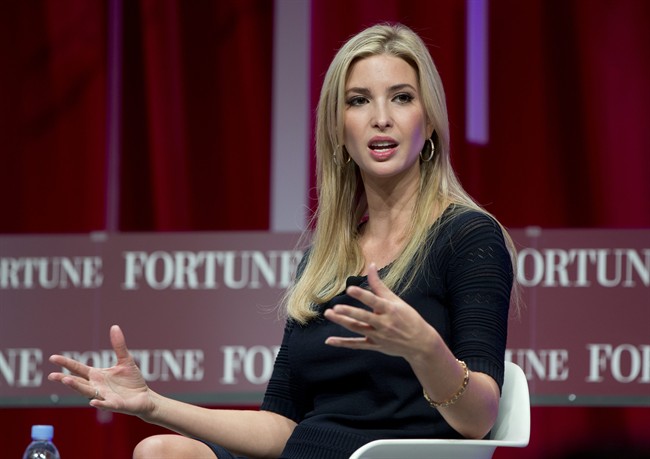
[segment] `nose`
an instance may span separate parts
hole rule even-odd
[[[371,122],[373,127],[383,131],[392,126],[392,122],[393,123],[390,111],[386,104],[378,102],[375,105]]]

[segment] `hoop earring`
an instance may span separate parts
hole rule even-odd
[[[432,139],[428,138],[427,140],[429,144],[428,155],[429,156],[425,156],[428,154],[425,152],[427,150],[426,145],[427,145],[426,141],[421,152],[420,153],[420,158],[423,162],[427,162],[431,161],[435,153],[435,145]]]
[[[344,165],[348,164],[351,160],[351,158],[344,145],[343,146],[337,145],[334,152],[333,153],[333,159],[335,164],[339,165],[339,164],[336,153],[339,149],[340,147],[341,151],[341,158],[343,158],[347,153],[347,159],[341,164]]]

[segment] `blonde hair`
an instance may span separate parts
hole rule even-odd
[[[432,161],[420,161],[420,185],[405,247],[382,279],[390,289],[399,287],[398,294],[409,287],[418,269],[422,266],[425,253],[421,248],[427,241],[433,218],[439,216],[450,203],[460,204],[459,209],[474,209],[484,212],[463,189],[452,168],[450,160],[450,138],[445,97],[442,82],[426,46],[420,37],[407,26],[382,24],[367,28],[347,41],[335,56],[325,76],[317,111],[316,132],[316,146],[318,205],[314,218],[314,227],[308,261],[294,285],[286,293],[283,303],[289,317],[303,324],[318,315],[313,305],[327,302],[343,290],[348,275],[362,273],[365,261],[357,241],[359,223],[367,209],[363,187],[358,168],[354,162],[344,163],[339,145],[343,143],[343,111],[345,107],[345,84],[351,66],[358,60],[375,55],[387,54],[402,58],[415,69],[426,119],[433,127],[432,140],[436,149]],[[511,242],[504,231],[507,241],[513,250]]]

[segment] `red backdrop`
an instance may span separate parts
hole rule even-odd
[[[421,33],[427,40],[446,87],[451,120],[454,163],[466,188],[508,226],[650,228],[650,131],[646,128],[650,107],[650,1],[493,0],[489,2],[489,55],[490,143],[480,147],[465,141],[465,20],[467,3],[460,0],[411,1],[385,0],[312,0],[312,104],[316,97],[322,75],[336,48],[351,34],[377,21],[402,21]],[[273,21],[273,3],[265,0],[148,1],[124,1],[121,17],[123,43],[119,203],[119,230],[128,231],[203,230],[265,230],[269,228],[270,130]],[[60,232],[85,232],[107,228],[107,109],[110,104],[107,73],[109,0],[45,0],[26,2],[0,2],[0,137],[3,146],[0,173],[0,233]],[[560,458],[597,443],[601,452],[610,447],[649,447],[650,408],[533,407],[531,445],[525,450],[498,449],[495,457]],[[21,455],[32,423],[55,423],[57,443],[66,459],[82,457],[86,451],[95,451],[95,457],[127,457],[140,438],[162,430],[132,418],[79,408],[53,409],[6,409],[0,409],[0,437],[6,457]]]

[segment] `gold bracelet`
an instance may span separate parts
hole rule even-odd
[[[446,407],[450,406],[454,404],[459,400],[466,390],[469,382],[469,370],[465,362],[460,360],[456,359],[464,369],[464,378],[460,388],[452,397],[445,401],[441,402],[436,402],[430,399],[430,398],[423,387],[423,393],[424,397],[431,407],[435,408]]]

